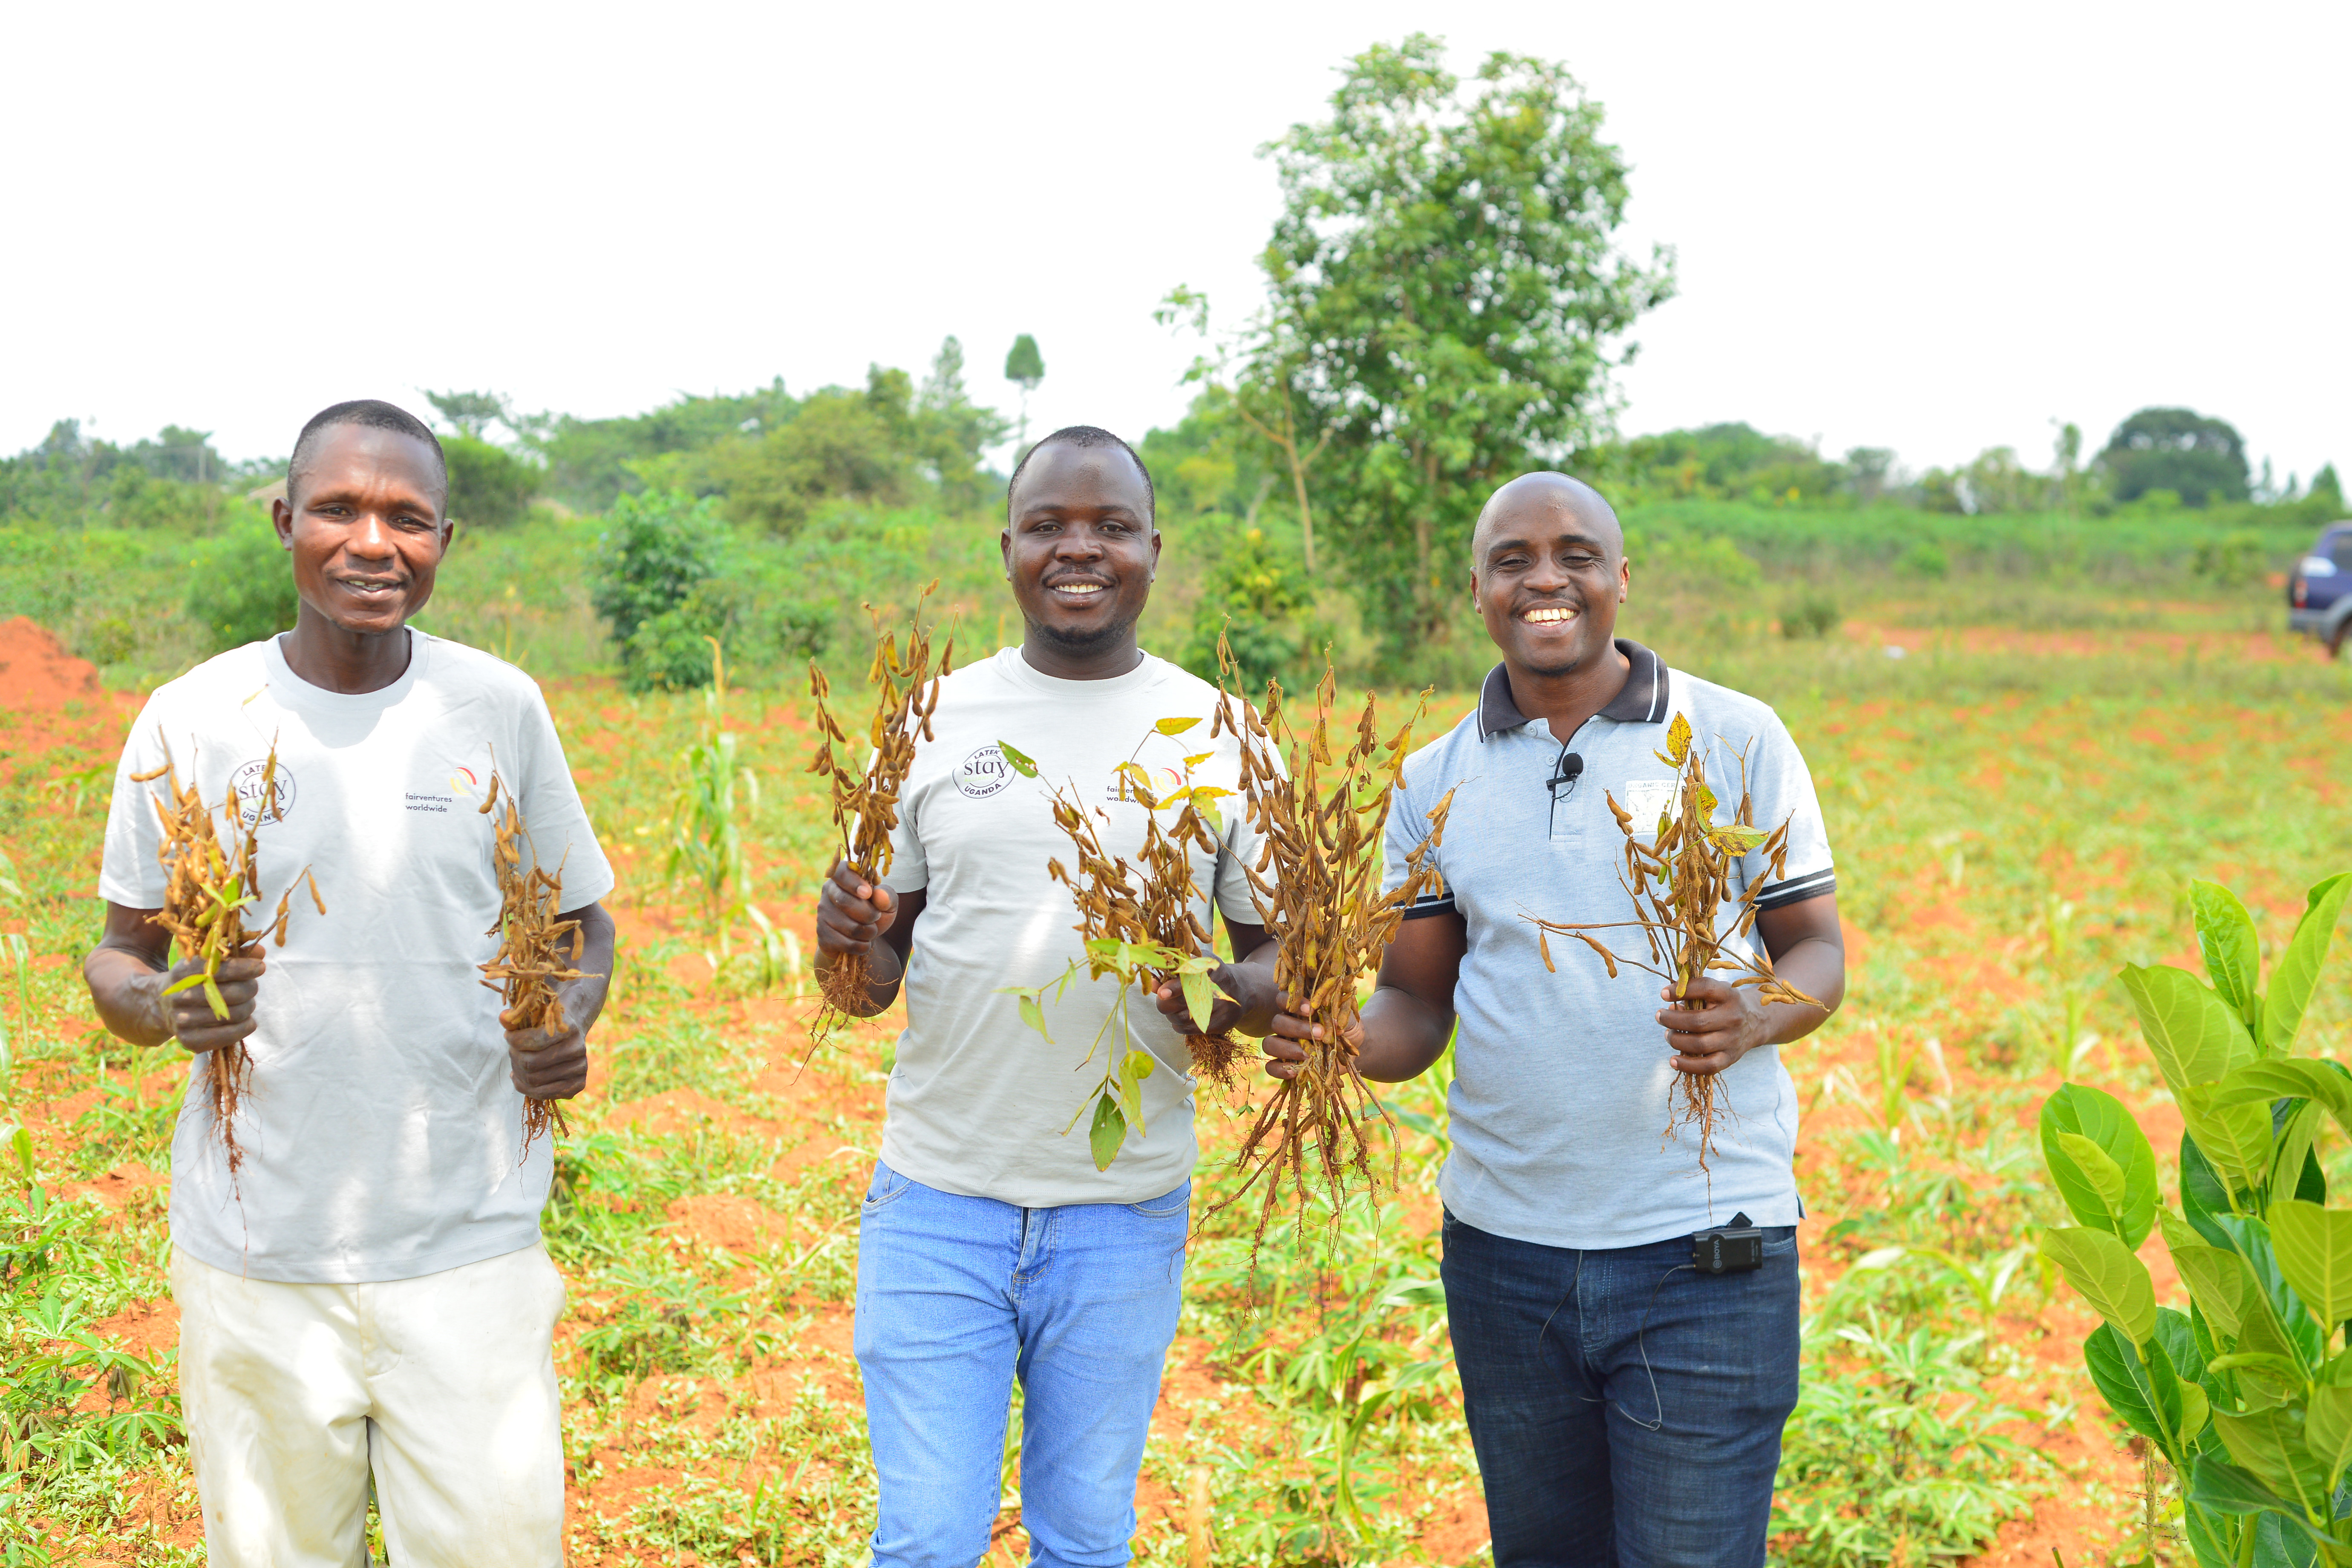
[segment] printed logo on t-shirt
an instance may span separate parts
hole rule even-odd
[[[978,749],[964,760],[954,775],[954,782],[960,793],[970,798],[987,798],[1007,787],[1013,780],[1013,773],[997,744],[990,743]]]
[[[1674,779],[1629,781],[1624,787],[1623,804],[1638,833],[1654,833],[1660,818],[1678,815],[1679,804],[1676,795],[1676,783]]]
[[[272,801],[265,805],[263,780],[270,769],[268,758],[248,761],[238,768],[232,778],[231,794],[236,803],[239,825],[248,829],[284,819],[292,810],[296,796],[296,780],[291,771],[281,758],[270,777]]]

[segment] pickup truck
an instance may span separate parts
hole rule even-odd
[[[2290,629],[2312,636],[2326,644],[2332,657],[2339,654],[2352,628],[2352,519],[2330,524],[2291,574],[2287,589]]]

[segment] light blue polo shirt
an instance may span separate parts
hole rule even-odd
[[[1571,938],[1550,939],[1557,973],[1547,971],[1529,914],[1565,923],[1630,921],[1633,903],[1620,878],[1624,840],[1605,795],[1651,824],[1673,804],[1674,769],[1658,756],[1675,714],[1687,716],[1727,823],[1738,807],[1741,749],[1759,827],[1790,822],[1785,873],[1759,897],[1769,909],[1834,891],[1832,859],[1811,775],[1784,726],[1768,704],[1668,668],[1646,647],[1618,639],[1633,668],[1622,694],[1564,742],[1517,710],[1503,666],[1489,672],[1475,712],[1409,758],[1386,830],[1386,886],[1402,885],[1406,854],[1426,836],[1428,810],[1455,790],[1436,865],[1445,886],[1408,910],[1408,920],[1459,912],[1468,937],[1455,993],[1455,1072],[1449,1100],[1452,1143],[1440,1190],[1456,1217],[1491,1234],[1566,1248],[1615,1248],[1671,1239],[1746,1214],[1760,1226],[1796,1225],[1801,1214],[1791,1165],[1800,1110],[1778,1047],[1758,1047],[1717,1077],[1718,1116],[1709,1176],[1699,1169],[1695,1129],[1667,1139],[1675,1075],[1657,1014],[1662,980],[1623,963],[1612,980],[1597,954]],[[1640,929],[1593,931],[1617,955],[1651,960]],[[1754,853],[1738,868],[1734,898],[1770,868]],[[1583,764],[1572,782],[1555,783],[1571,754]]]

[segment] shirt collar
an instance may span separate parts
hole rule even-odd
[[[1618,721],[1636,723],[1662,723],[1670,710],[1668,668],[1654,652],[1630,639],[1615,638],[1613,647],[1629,659],[1630,668],[1623,689],[1597,716]],[[1499,663],[1490,670],[1484,682],[1477,711],[1480,741],[1532,721],[1515,706],[1505,666]]]

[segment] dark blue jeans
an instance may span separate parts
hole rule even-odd
[[[1620,1249],[1568,1250],[1496,1236],[1466,1225],[1445,1214],[1443,1272],[1452,1340],[1487,1504],[1496,1568],[1762,1568],[1782,1427],[1799,1395],[1799,1268],[1794,1227],[1767,1227],[1761,1269],[1718,1276],[1695,1272],[1687,1238]]]

